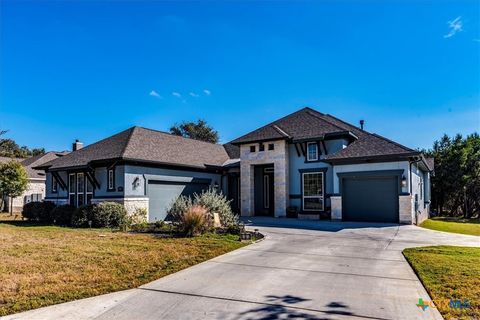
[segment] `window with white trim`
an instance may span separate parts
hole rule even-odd
[[[303,194],[302,193],[303,211],[324,211],[324,172],[306,172],[302,174]]]
[[[53,174],[51,175],[52,179],[52,193],[57,193],[58,191],[58,182],[54,175]]]
[[[89,178],[87,176],[86,183],[86,204],[91,204],[91,200],[93,196],[93,186]]]
[[[310,142],[308,143],[307,144],[307,161],[317,161],[318,159],[318,144],[315,142]]]
[[[84,193],[85,191],[85,177],[84,173],[77,173],[77,207],[83,206],[85,203]]]
[[[108,190],[114,190],[115,188],[114,175],[114,171],[113,169],[109,169],[108,172]]]
[[[73,206],[77,205],[76,204],[76,184],[75,173],[71,173],[70,175],[69,173],[69,185],[68,189],[69,195],[69,204]]]
[[[270,197],[270,193],[269,186],[270,188],[269,179],[269,175],[264,175],[264,186],[263,184],[264,195],[263,200],[264,198],[264,208],[268,209],[269,207],[270,202],[269,195]]]

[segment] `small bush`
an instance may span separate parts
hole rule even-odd
[[[125,226],[127,221],[127,212],[124,206],[118,203],[112,202],[103,202],[98,205],[94,207],[93,211],[92,222],[92,226],[95,227],[120,228]]]
[[[33,221],[37,221],[45,223],[53,223],[54,217],[53,219],[52,212],[55,207],[55,204],[51,202],[45,201],[47,202],[32,202],[28,203],[23,206],[22,215],[29,220]]]
[[[72,218],[71,225],[74,227],[89,227],[88,221],[92,221],[92,225],[93,223],[93,215],[94,209],[96,205],[92,204],[88,205],[85,205],[78,208],[74,211]]]
[[[167,217],[166,220],[176,221],[180,221],[183,215],[189,208],[193,206],[193,202],[191,198],[186,196],[181,195],[173,202],[170,208],[167,213]]]
[[[208,212],[206,208],[201,206],[195,205],[187,209],[183,214],[180,221],[182,229],[186,236],[196,236],[201,234],[209,230],[210,226],[210,220],[208,216]]]
[[[74,206],[70,205],[62,205],[54,208],[51,212],[51,216],[52,222],[57,225],[64,226],[70,226],[71,224],[72,217],[76,208]]]
[[[239,220],[237,215],[231,210],[230,201],[221,193],[219,193],[214,190],[210,188],[208,191],[204,191],[200,194],[195,194],[193,202],[196,205],[204,206],[211,215],[218,212],[222,226],[228,229],[235,229],[239,224]]]
[[[124,227],[127,229],[131,228],[134,226],[138,227],[135,229],[139,230],[144,229],[148,225],[147,220],[147,210],[144,208],[136,208],[133,214],[127,215]]]

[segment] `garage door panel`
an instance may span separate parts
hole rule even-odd
[[[366,177],[344,178],[342,182],[342,205],[343,219],[350,221],[387,222],[392,222],[397,223],[399,219],[398,210],[398,184],[397,177],[394,176],[390,177]]]
[[[168,211],[175,200],[180,196],[191,196],[195,193],[200,193],[204,190],[208,189],[209,184],[199,183],[166,182],[150,181],[148,185],[148,189],[147,194],[149,198],[149,221],[152,222],[166,219]]]

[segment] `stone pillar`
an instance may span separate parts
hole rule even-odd
[[[414,222],[413,215],[413,205],[412,196],[410,195],[399,195],[399,222],[403,224],[411,224]]]
[[[340,196],[332,196],[330,197],[331,205],[331,219],[334,220],[342,220],[342,197]]]
[[[241,210],[241,216],[253,216],[254,210],[254,172],[253,167],[250,163],[246,162],[241,162],[240,175]]]

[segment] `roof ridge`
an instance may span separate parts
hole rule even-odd
[[[131,139],[132,136],[134,132],[137,127],[138,126],[134,126],[126,130],[131,130],[128,136],[125,144],[123,148],[121,153],[120,154],[122,158],[123,158],[130,143]]]
[[[346,129],[339,126],[323,118],[324,115],[320,116],[311,112],[308,112],[308,114],[328,123],[342,130],[343,131],[347,130]],[[348,131],[350,131],[349,129]]]
[[[369,132],[354,125],[336,117],[330,114],[326,114],[325,116],[330,117],[348,126],[350,126],[356,129],[366,133],[369,134]],[[327,121],[330,123],[333,123],[327,119],[324,120]]]
[[[375,133],[369,133],[369,134],[381,139],[382,139],[388,142],[405,149],[409,151],[413,151],[413,152],[417,151],[420,152],[420,151],[412,149],[408,147],[394,141],[382,136]]]
[[[286,137],[290,137],[290,136],[287,132],[282,129],[277,125],[273,124],[271,127],[273,128],[282,135],[284,135]]]
[[[156,129],[148,128],[140,126],[136,126],[134,127],[138,128],[159,133],[167,135],[172,137],[177,138],[194,141],[213,145],[222,146],[223,144],[218,143],[214,143],[210,142],[182,136],[177,135],[164,131]]]

